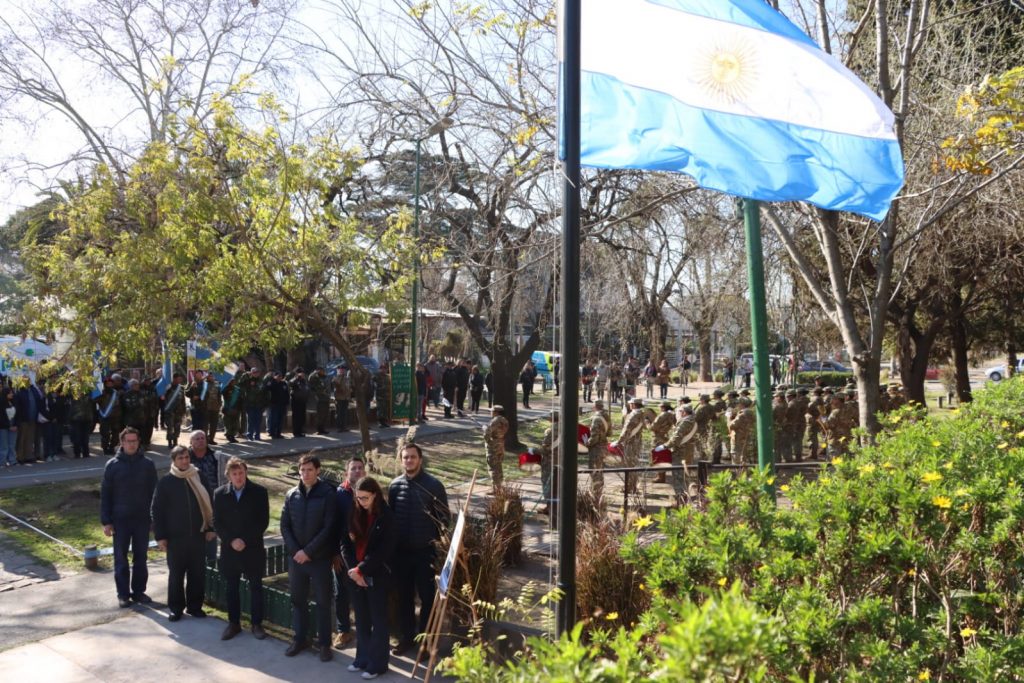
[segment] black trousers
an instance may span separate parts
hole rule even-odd
[[[400,548],[395,555],[403,560],[395,563],[396,572],[394,577],[398,601],[399,634],[402,642],[413,642],[415,635],[425,631],[433,603],[435,588],[433,563],[435,558],[433,546],[420,549],[410,549]],[[418,622],[415,613],[415,599],[418,594],[421,607]]]
[[[308,601],[311,583],[317,604],[317,634],[318,644],[322,647],[330,647],[331,641],[332,625],[331,627],[333,594],[332,587],[332,572],[329,558],[322,558],[298,565],[293,559],[289,559],[289,588],[291,595],[293,618],[293,625],[295,642],[304,643],[309,640],[309,626]]]
[[[383,674],[388,672],[389,652],[388,642],[389,636],[388,597],[390,580],[382,571],[382,575],[371,578],[373,585],[366,588],[360,587],[346,577],[349,584],[356,621],[356,652],[353,664],[372,674]]]
[[[169,572],[167,602],[169,610],[178,615],[185,610],[197,611],[202,608],[205,590],[206,556],[206,541],[202,533],[185,537],[168,539],[167,562]]]
[[[351,630],[350,602],[350,589],[354,588],[355,584],[348,578],[347,572],[344,568],[340,571],[334,571],[335,605],[335,612],[337,632],[344,633]]]
[[[74,457],[89,457],[89,438],[93,430],[94,423],[91,421],[72,421],[70,424],[70,431],[73,453]]]
[[[249,585],[251,609],[251,622],[253,626],[261,624],[263,619],[264,603],[263,597],[262,568],[248,567],[224,573],[226,584],[226,594],[228,618],[231,623],[239,624],[241,617],[241,600],[240,595],[241,577],[244,573]]]
[[[305,430],[307,402],[303,401],[292,400],[291,404],[292,416],[292,431],[294,436],[304,435]]]

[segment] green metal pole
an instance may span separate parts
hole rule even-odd
[[[419,238],[420,204],[420,162],[422,138],[418,138],[416,142],[415,173],[415,201],[413,235],[416,248],[414,256],[414,277],[412,287],[412,311],[410,349],[410,382],[409,415],[410,424],[414,424],[418,418],[418,396],[415,371],[417,355],[418,286],[420,271],[418,244]]]
[[[758,464],[762,471],[772,471],[774,463],[770,368],[769,363],[765,286],[759,204],[756,200],[744,199],[743,203],[752,336],[754,363],[754,379],[756,386],[756,401]]]

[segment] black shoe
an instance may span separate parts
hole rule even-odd
[[[210,445],[217,445],[218,442],[214,440],[211,440],[207,442]]]
[[[401,641],[391,649],[391,654],[395,656],[401,656],[409,651],[413,648],[415,644],[411,641]]]
[[[330,433],[326,431],[317,431],[316,434],[319,435],[327,435]]]
[[[167,619],[171,622],[176,622],[182,620],[182,614],[177,612],[172,612]]]
[[[239,624],[231,622],[227,626],[222,633],[221,638],[222,641],[230,640],[240,633],[241,633],[241,628]]]
[[[139,593],[132,596],[132,599],[136,602],[140,604],[150,604],[154,601],[145,593]]]
[[[118,604],[119,608],[129,608],[131,605],[131,601],[126,597],[118,597]]]
[[[325,662],[331,661],[333,658],[333,652],[330,646],[321,646],[319,650],[319,655],[320,661]]]
[[[293,434],[293,438],[305,438],[306,435],[303,433],[296,433],[298,434]]]
[[[263,640],[267,638],[267,634],[263,628],[260,624],[254,624],[251,629],[252,635],[258,640]]]
[[[234,437],[228,437],[227,440],[230,443],[238,443],[238,440]]]
[[[186,613],[195,618],[205,618],[207,615],[201,608],[193,610],[187,608]]]
[[[285,656],[290,657],[294,657],[307,647],[309,645],[306,643],[300,643],[293,640],[285,652]]]

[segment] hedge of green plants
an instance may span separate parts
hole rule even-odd
[[[797,383],[803,385],[814,385],[818,379],[822,386],[844,387],[854,376],[850,373],[828,372],[799,372],[797,375]]]
[[[533,640],[527,652],[510,662],[490,662],[486,645],[458,650],[446,669],[464,681],[1024,681],[1024,641],[1022,637],[1024,546],[1024,380],[1013,380],[980,392],[975,402],[944,421],[921,420],[908,411],[890,414],[878,443],[831,462],[818,477],[779,486],[782,499],[777,507],[764,491],[769,478],[721,475],[712,479],[706,513],[687,508],[635,521],[622,552],[641,572],[651,607],[634,623],[617,623],[612,614],[590,621],[555,642]]]

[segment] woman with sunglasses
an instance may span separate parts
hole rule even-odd
[[[370,477],[363,477],[354,485],[355,506],[350,517],[349,532],[342,540],[344,558],[349,578],[354,585],[350,593],[356,621],[356,656],[348,671],[362,671],[362,679],[371,680],[388,671],[389,651],[388,595],[391,581],[390,564],[396,545],[392,512],[384,499],[384,493],[376,480]]]

